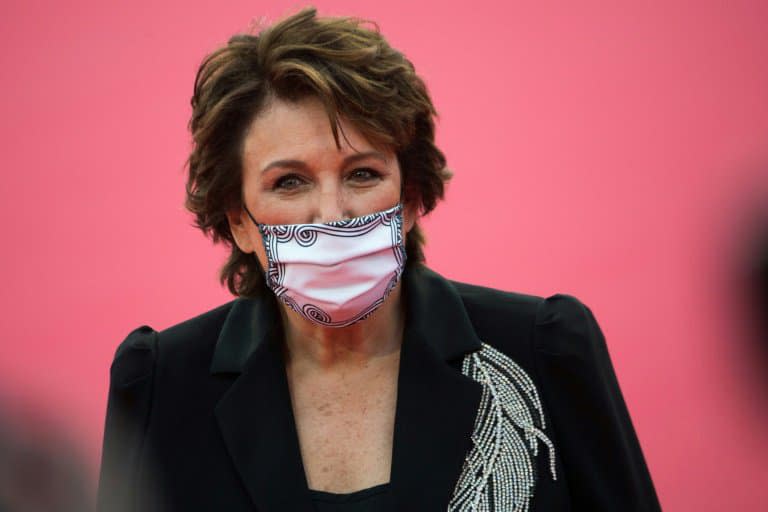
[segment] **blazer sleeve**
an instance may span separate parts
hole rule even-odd
[[[589,511],[657,512],[661,510],[655,490],[613,368],[602,332],[589,308],[573,296],[558,294],[541,300],[536,316],[534,342],[537,369],[542,382],[544,399],[555,435],[555,449],[559,450],[574,512]]]
[[[153,387],[157,349],[157,332],[148,326],[141,326],[131,332],[119,346],[110,369],[110,379],[96,509],[100,512],[121,512],[140,509],[137,483],[140,468],[142,448],[152,403]]]

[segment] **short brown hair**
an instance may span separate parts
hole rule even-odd
[[[263,271],[255,255],[242,252],[235,243],[226,216],[227,211],[242,208],[242,146],[247,127],[272,96],[293,102],[311,95],[317,97],[325,106],[336,143],[339,148],[339,116],[349,120],[372,144],[392,148],[397,156],[402,175],[404,202],[418,207],[421,214],[429,213],[444,196],[444,185],[450,177],[444,156],[434,143],[434,118],[437,114],[423,82],[408,59],[388,44],[374,23],[354,18],[317,18],[315,9],[310,7],[260,31],[257,35],[243,34],[233,36],[227,44],[206,57],[198,70],[191,101],[192,113],[189,125],[194,144],[188,161],[185,207],[195,215],[195,225],[216,242],[223,240],[232,251],[220,272],[220,280],[235,296],[254,297],[263,289]],[[424,237],[417,223],[407,237],[406,249],[408,265],[423,263]]]

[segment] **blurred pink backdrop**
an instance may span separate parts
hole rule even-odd
[[[549,2],[369,2],[328,0],[314,3],[323,15],[353,15],[376,20],[391,43],[408,55],[427,82],[440,114],[438,138],[456,175],[445,200],[426,222],[429,266],[450,278],[542,296],[560,292],[576,295],[593,310],[604,331],[618,377],[665,511],[765,510],[768,503],[768,421],[763,373],[749,344],[744,305],[736,279],[754,210],[768,201],[768,5],[763,1]],[[134,328],[145,323],[160,330],[232,299],[215,279],[225,253],[196,231],[182,206],[190,97],[196,68],[206,54],[263,15],[268,23],[307,4],[291,2],[59,1],[4,2],[0,8],[0,130],[2,173],[0,212],[5,220],[0,301],[0,393],[9,404],[35,409],[73,438],[94,480],[97,474],[110,363],[117,344]]]

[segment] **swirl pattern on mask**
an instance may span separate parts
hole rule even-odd
[[[274,226],[265,226],[261,233],[265,232],[269,235],[273,235],[277,243],[285,243],[294,241],[303,247],[309,247],[315,244],[318,237],[318,233],[322,233],[334,236],[355,237],[364,235],[382,225],[387,226],[392,225],[392,221],[384,216],[379,217],[373,216],[366,216],[371,218],[368,223],[364,224],[357,222],[358,219],[350,219],[350,224],[343,226],[339,226],[327,224],[290,225]]]
[[[330,316],[325,312],[323,310],[312,304],[305,304],[303,308],[301,308],[301,314],[306,317],[312,319],[316,322],[324,324],[328,324],[332,321]]]

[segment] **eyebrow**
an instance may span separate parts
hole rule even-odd
[[[383,154],[377,151],[365,151],[346,156],[342,162],[342,166],[346,166],[356,162],[370,158],[376,158],[386,164],[387,160]],[[303,170],[308,168],[307,164],[302,160],[290,159],[282,159],[271,162],[263,168],[261,172],[264,173],[275,167],[291,167],[301,169]]]

